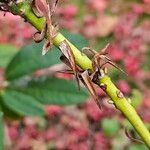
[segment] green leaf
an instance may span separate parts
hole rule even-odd
[[[147,50],[145,55],[146,57],[145,61],[141,64],[142,69],[146,71],[149,71],[150,69],[150,65],[149,61],[150,57],[150,46],[148,46]]]
[[[139,25],[142,26],[142,23],[146,22],[145,21],[150,19],[150,15],[145,13],[142,13],[138,18],[136,25],[137,23],[138,27]]]
[[[0,108],[3,113],[4,113],[4,118],[5,116],[13,119],[20,119],[22,116],[13,111],[5,105],[3,101],[1,95],[0,97]]]
[[[18,88],[18,90],[26,94],[30,95],[39,101],[40,103],[45,104],[49,104],[64,105],[77,104],[83,102],[87,99],[88,96],[86,92],[82,87],[80,91],[79,91],[77,87],[73,82],[60,79],[53,78],[49,78],[45,80],[40,80],[32,81],[29,83],[27,87],[22,88]]]
[[[135,144],[133,145],[131,145],[128,150],[147,150],[146,146],[145,145]]]
[[[22,93],[18,91],[7,89],[6,90],[6,91],[1,94],[2,99],[4,103],[8,108],[17,113],[20,115],[35,116],[43,116],[45,112],[44,111],[43,105],[42,105],[38,102],[32,97],[28,95]]]
[[[106,136],[110,136],[110,137],[115,135],[115,133],[116,135],[119,130],[119,124],[117,120],[113,119],[103,119],[101,123],[102,129],[104,133]]]
[[[98,50],[98,51],[104,48],[107,44],[112,42],[113,40],[113,36],[111,33],[110,35],[103,37],[98,38],[96,43],[94,49]]]
[[[13,80],[28,74],[30,74],[39,69],[46,68],[58,63],[60,63],[60,62],[59,58],[61,53],[60,52],[56,47],[51,48],[50,52],[47,55],[43,56],[42,57],[41,52],[43,45],[43,43],[38,43],[40,44],[35,43],[24,47],[23,47],[13,59],[8,66],[6,70],[6,74],[5,75],[7,80]],[[74,44],[79,48],[83,48],[83,47],[87,46],[88,43],[87,40],[80,35],[76,34],[71,34],[68,32],[64,32],[66,37]]]
[[[78,34],[73,34],[65,30],[61,31],[61,33],[72,43],[80,50],[81,49],[84,47],[87,47],[88,46],[88,42],[82,35]]]
[[[131,98],[132,106],[136,108],[139,106],[140,106],[140,105],[142,102],[142,94],[139,90],[135,89],[133,89]]]
[[[5,68],[9,63],[13,57],[16,53],[18,49],[14,46],[12,45],[7,45],[1,44],[0,47],[0,67]]]
[[[121,72],[118,70],[114,68],[109,70],[108,74],[114,82],[117,82],[120,78],[121,80]]]
[[[3,114],[4,113],[0,112],[0,150],[4,150],[4,127],[3,118]]]
[[[47,55],[43,56],[42,57],[41,52],[43,44],[43,43],[38,44],[34,43],[34,44],[29,45],[22,48],[13,59],[8,66],[6,70],[6,74],[5,75],[7,80],[12,80],[28,74],[30,74],[39,69],[46,68],[58,63],[60,63],[59,59],[60,53],[54,46],[49,53]]]
[[[111,150],[125,150],[125,147],[129,144],[129,140],[124,132],[125,132],[123,128],[122,130],[119,130],[118,134],[112,138],[111,143],[111,148],[112,146]]]

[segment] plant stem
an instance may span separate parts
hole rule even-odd
[[[148,130],[145,126],[138,114],[136,112],[134,108],[123,95],[120,91],[113,83],[110,78],[106,75],[100,79],[98,83],[99,86],[103,85],[104,87],[105,85],[105,90],[104,90],[109,97],[113,100],[114,104],[118,110],[120,110],[133,126],[137,132],[141,137],[149,149],[150,149],[150,134]],[[12,5],[11,8],[13,14],[17,14],[23,17],[28,22],[34,26],[37,30],[41,31],[43,27],[44,21],[45,23],[45,18],[38,18],[32,11],[30,6],[28,2],[25,1],[20,4],[16,6],[17,5]],[[85,55],[81,54],[81,52],[71,43],[60,33],[59,33],[54,37],[53,42],[53,44],[57,47],[59,47],[60,43],[64,41],[65,40],[67,40],[73,52],[75,58],[76,64],[82,68],[84,70],[91,69],[92,71],[92,63],[90,59]]]

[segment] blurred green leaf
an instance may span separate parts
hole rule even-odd
[[[146,57],[145,62],[140,65],[142,65],[142,69],[146,71],[150,71],[150,62],[149,64],[150,56],[150,45],[149,45],[145,55]]]
[[[77,6],[78,11],[76,15],[76,19],[77,19],[79,25],[82,24],[83,24],[83,20],[86,12],[86,5],[84,4],[86,4],[85,0],[72,0],[73,5]]]
[[[106,136],[110,136],[110,137],[115,135],[115,133],[116,135],[119,130],[119,124],[117,120],[115,119],[103,119],[101,123],[101,126],[103,131]]]
[[[142,24],[143,22],[150,19],[150,15],[145,13],[142,13],[138,18],[137,22],[135,23],[138,25]]]
[[[3,113],[4,113],[4,118],[5,116],[13,119],[19,119],[23,116],[21,116],[15,112],[13,111],[5,105],[3,101],[1,95],[0,98],[0,108]]]
[[[120,78],[121,80],[121,72],[120,74],[119,70],[115,69],[110,69],[108,73],[111,78],[114,82],[117,82]]]
[[[140,105],[142,102],[142,93],[137,89],[133,89],[132,92],[131,100],[132,104],[132,106],[136,108],[136,107],[140,106]]]
[[[8,66],[6,70],[6,74],[5,75],[7,80],[13,80],[28,74],[30,74],[39,69],[46,68],[61,62],[60,61],[59,58],[61,53],[60,52],[57,48],[53,46],[48,54],[44,56],[41,55],[41,51],[43,46],[43,43],[35,43],[30,45],[29,45],[22,48],[13,59]],[[68,32],[65,31],[63,32],[66,37],[67,38],[74,44],[79,48],[81,48],[87,46],[87,40],[80,35],[76,34],[72,34]]]
[[[18,91],[7,89],[6,90],[6,91],[1,94],[2,99],[4,103],[8,108],[17,113],[20,115],[35,116],[43,116],[45,114],[43,105],[38,102],[32,97],[28,95],[22,93]]]
[[[64,105],[77,104],[83,102],[87,99],[88,96],[86,91],[82,88],[81,87],[80,92],[77,87],[73,82],[60,79],[52,78],[47,78],[49,79],[41,80],[37,80],[29,82],[28,86],[23,88],[24,87],[19,87],[17,90],[33,97],[43,104],[49,104]]]
[[[0,112],[0,150],[4,150],[4,127],[3,118],[3,114],[4,113]]]
[[[111,34],[109,35],[104,37],[100,37],[98,38],[95,46],[94,49],[99,51],[100,50],[104,48],[107,44],[112,42],[113,40],[113,35]]]
[[[133,145],[132,145],[127,149],[130,150],[147,150],[146,146],[145,145],[135,144]]]
[[[18,48],[12,45],[10,45],[0,44],[0,67],[5,68],[9,63],[13,57],[17,52],[18,49],[16,49]]]
[[[46,68],[58,63],[60,63],[59,59],[60,53],[54,46],[49,53],[47,55],[43,56],[42,57],[41,52],[43,44],[44,43],[35,43],[30,45],[29,45],[22,48],[13,59],[8,66],[6,70],[6,74],[5,75],[7,80],[12,80],[28,74],[30,74],[39,69]]]
[[[127,136],[126,136],[124,132],[125,132],[124,129],[122,130],[123,129],[119,130],[118,134],[115,136],[113,138],[111,142],[111,146],[112,146],[111,150],[125,150],[125,147],[129,144],[129,140]]]
[[[79,50],[83,48],[83,47],[87,47],[88,46],[88,42],[82,35],[78,34],[73,34],[65,30],[61,31],[62,34],[68,39],[69,39],[69,41],[75,45]]]

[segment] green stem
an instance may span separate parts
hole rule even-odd
[[[104,90],[109,97],[113,100],[114,104],[118,110],[120,110],[133,126],[137,132],[141,137],[149,149],[150,147],[150,134],[148,130],[145,126],[138,114],[136,112],[134,108],[117,88],[113,83],[109,77],[105,75],[105,76],[100,79],[98,83],[101,87],[103,85],[105,88],[105,90]],[[34,26],[37,30],[41,31],[43,27],[44,21],[45,23],[45,18],[38,18],[37,15],[36,17],[32,11],[30,5],[28,4],[30,3],[24,2],[17,6],[16,5],[14,6],[12,5],[11,7],[13,11],[12,13],[14,13],[20,15],[18,12],[23,12],[23,16],[22,14],[21,16],[25,18],[25,20]],[[92,63],[90,59],[86,56],[81,54],[81,53],[73,44],[68,41],[71,48],[73,52],[75,58],[76,64],[80,66],[83,70],[92,69]],[[59,47],[60,43],[67,39],[60,33],[58,33],[53,40],[54,45],[58,47]],[[14,10],[15,10],[17,12],[15,13]]]
[[[134,108],[130,103],[123,95],[119,96],[119,94],[120,90],[112,83],[111,79],[107,76],[106,76],[102,78],[99,83],[101,84],[105,84],[107,88],[106,87],[106,92],[108,96],[112,99],[117,109],[120,110],[132,125],[148,147],[149,149],[150,147],[150,133],[146,127],[145,126],[141,119],[137,113]]]

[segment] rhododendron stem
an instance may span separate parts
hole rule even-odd
[[[150,134],[148,130],[145,126],[144,124],[135,110],[132,106],[124,96],[120,90],[116,88],[116,87],[108,76],[105,75],[105,76],[100,79],[98,83],[101,87],[102,85],[106,88],[103,88],[103,89],[112,100],[113,100],[114,104],[118,110],[120,110],[124,115],[130,122],[141,137],[147,146],[150,148]],[[34,26],[37,30],[41,31],[43,27],[45,20],[45,18],[39,18],[35,16],[28,2],[26,0],[25,2],[21,2],[18,6],[16,5],[12,5],[11,7],[12,13],[17,14],[23,17],[28,22]],[[76,64],[78,65],[84,70],[90,69],[93,70],[92,67],[92,63],[90,59],[85,55],[81,54],[81,52],[72,44],[60,33],[59,33],[54,37],[53,42],[53,44],[58,47],[62,41],[67,40],[71,48],[75,58]]]

